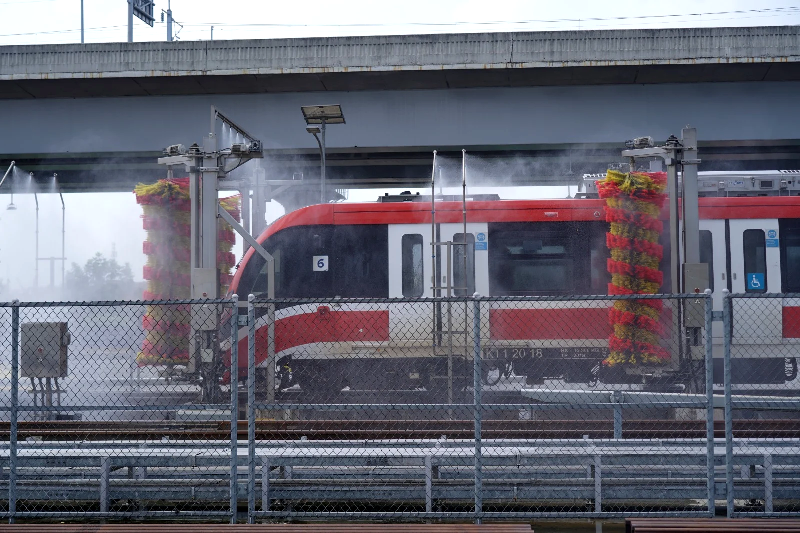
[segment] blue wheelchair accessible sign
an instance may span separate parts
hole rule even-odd
[[[777,231],[773,229],[774,230],[768,230],[767,233],[766,243],[766,247],[779,247],[779,241]]]
[[[749,273],[746,275],[747,281],[747,289],[756,291],[760,290],[764,290],[765,286],[764,281],[764,273]]]
[[[488,244],[485,233],[479,233],[476,235],[475,250],[488,250]]]

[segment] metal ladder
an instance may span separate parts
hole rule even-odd
[[[467,237],[466,182],[466,151],[462,149],[462,204],[463,242],[454,242],[450,240],[442,242],[437,235],[436,214],[436,196],[435,192],[437,165],[437,151],[433,151],[433,164],[431,182],[431,243],[433,278],[432,288],[434,297],[441,297],[444,290],[447,298],[453,297],[453,291],[463,290],[466,297],[469,289],[468,272],[468,257],[466,248],[469,244]],[[453,324],[453,302],[447,301],[446,306],[446,329],[442,316],[442,305],[438,302],[433,305],[433,331],[432,348],[434,357],[447,354],[447,403],[452,405],[454,398],[453,337],[460,334],[464,334],[464,344],[465,350],[468,342],[468,303],[463,303],[463,329],[454,331]],[[452,283],[454,266],[453,261],[453,246],[464,246],[463,261],[465,287],[454,287]],[[446,267],[444,279],[444,285],[439,285],[442,281],[441,268],[441,247],[446,247]],[[446,336],[446,351],[442,349],[443,340]]]

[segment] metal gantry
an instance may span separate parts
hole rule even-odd
[[[262,157],[262,145],[260,141],[212,105],[211,109],[209,134],[203,139],[202,146],[195,144],[188,149],[182,144],[173,145],[165,149],[165,157],[159,158],[158,162],[168,167],[183,166],[189,174],[189,191],[191,206],[191,250],[190,255],[191,277],[191,297],[198,299],[214,299],[220,296],[220,275],[217,256],[218,242],[217,219],[221,218],[233,227],[267,262],[268,276],[268,295],[274,298],[274,262],[272,256],[230,215],[219,205],[219,192],[229,173],[251,160]],[[194,316],[199,312],[193,307],[192,323],[194,331],[190,338],[191,356],[187,369],[190,374],[199,370],[204,385],[204,398],[213,399],[217,396],[220,351],[218,339],[214,333],[219,316]],[[228,129],[237,142],[233,142],[227,147],[220,147],[217,132],[218,126]],[[242,204],[249,204],[249,186],[243,190]],[[242,185],[237,183],[224,187],[230,190],[239,190]],[[219,310],[212,306],[214,313],[218,315]]]

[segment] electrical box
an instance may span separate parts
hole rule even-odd
[[[216,269],[210,268],[193,268],[191,272],[191,299],[218,298],[218,274]]]
[[[698,294],[702,295],[709,286],[709,271],[708,264],[704,263],[690,264],[688,263],[683,266],[685,292],[689,294]],[[684,326],[690,328],[701,328],[705,327],[705,298],[701,297],[696,299],[686,299],[684,309]]]
[[[193,333],[195,353],[199,356],[199,362],[210,363],[214,361],[217,341],[216,337],[219,327],[219,304],[191,304],[191,326]],[[193,268],[192,273],[192,299],[217,298],[218,282],[218,274],[216,269],[202,268]]]
[[[40,378],[53,378],[66,377],[68,373],[68,349],[71,339],[66,322],[35,322],[21,324],[21,377]]]

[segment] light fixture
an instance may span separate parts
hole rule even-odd
[[[319,146],[321,159],[321,203],[327,202],[326,187],[326,164],[325,133],[327,124],[346,124],[340,104],[334,104],[332,105],[323,105],[301,106],[301,110],[303,114],[306,125],[306,131],[314,136]]]
[[[345,121],[342,110],[340,105],[335,104],[333,105],[323,105],[301,106],[302,113],[307,124],[344,124]]]

